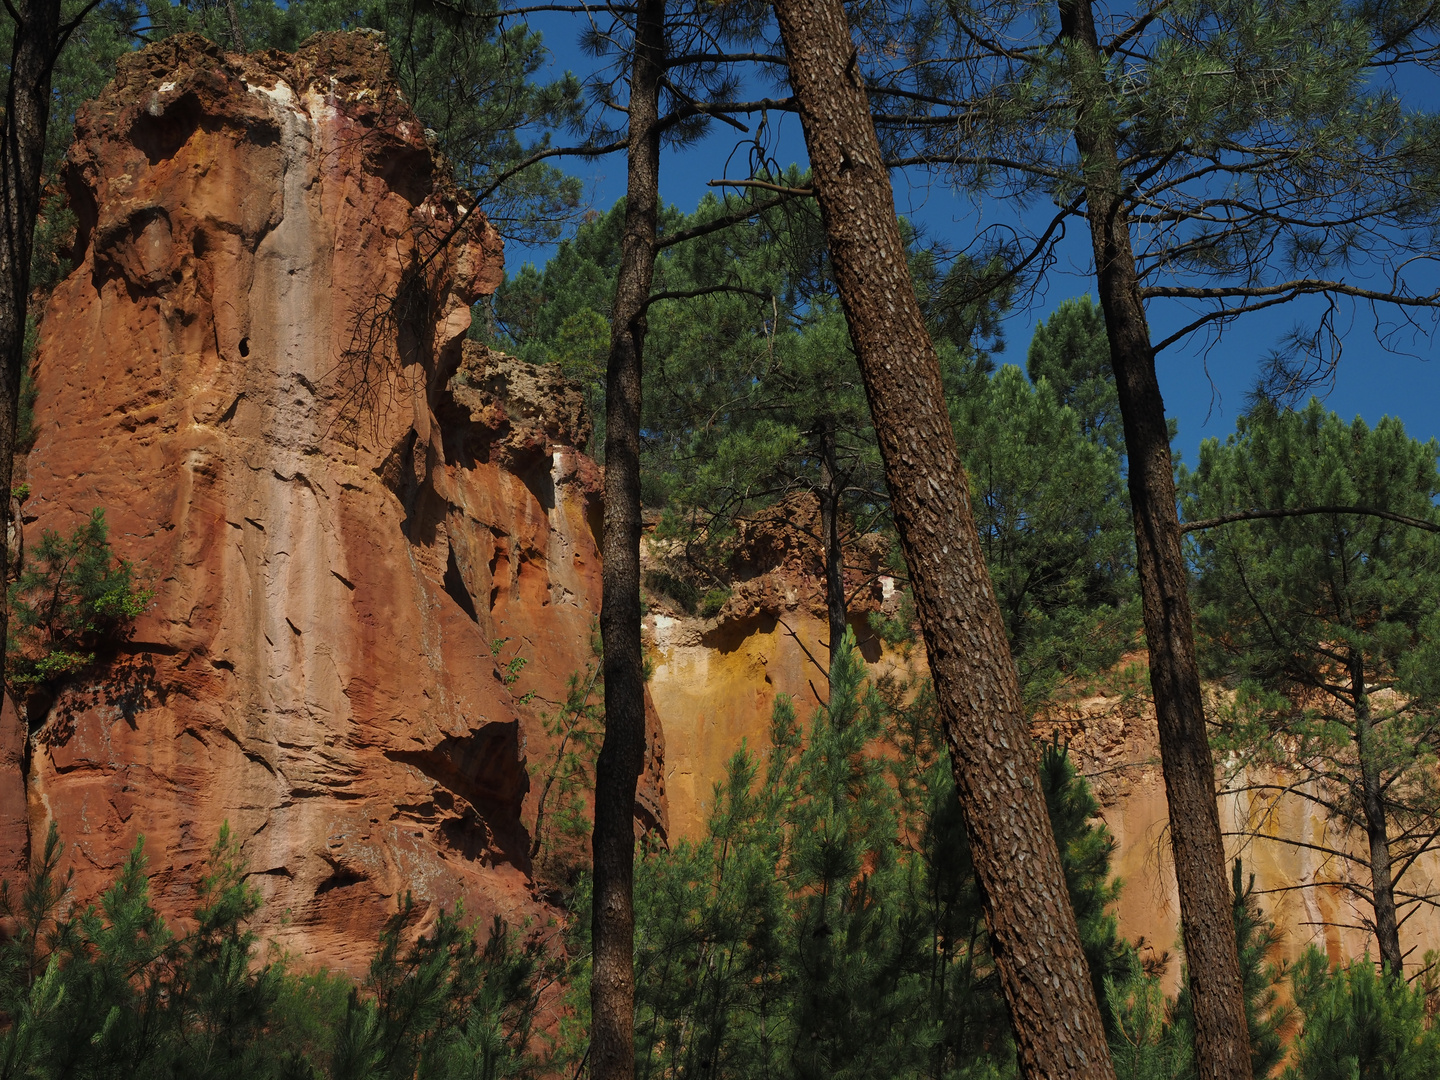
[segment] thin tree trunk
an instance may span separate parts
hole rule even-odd
[[[607,370],[601,634],[603,645],[606,727],[596,767],[593,851],[591,1075],[595,1080],[632,1080],[634,1073],[634,992],[633,935],[634,803],[644,757],[645,727],[639,552],[641,529],[640,470],[641,375],[646,312],[656,255],[660,131],[658,123],[660,84],[663,71],[665,0],[643,0],[638,6],[629,102],[628,184],[625,228],[612,317],[612,338]]]
[[[1372,903],[1376,936],[1383,965],[1394,978],[1403,978],[1403,954],[1400,947],[1387,818],[1378,763],[1375,759],[1373,722],[1368,694],[1365,687],[1364,660],[1357,651],[1350,658],[1351,686],[1356,724],[1355,738],[1361,776],[1361,791],[1372,883]]]
[[[848,613],[843,576],[843,549],[840,539],[840,498],[843,481],[839,475],[836,460],[836,434],[832,423],[827,421],[821,433],[820,448],[821,480],[819,493],[830,655],[832,665],[848,624]]]
[[[1129,459],[1128,478],[1137,547],[1137,565],[1179,897],[1185,957],[1194,1007],[1196,1062],[1199,1076],[1208,1080],[1249,1080],[1252,1070],[1232,908],[1215,792],[1215,772],[1206,728],[1188,595],[1188,575],[1182,551],[1168,430],[1126,217],[1114,134],[1101,122],[1091,123],[1082,105],[1074,134],[1085,163],[1087,217],[1091,231],[1100,300],[1105,319]],[[1103,65],[1089,0],[1060,0],[1061,35],[1078,46],[1083,58],[1075,77],[1081,99],[1102,100]]]
[[[850,33],[840,0],[775,0],[777,14],[812,165],[835,276],[868,395],[899,535],[910,573],[1000,977],[1014,1027],[1021,1068],[1027,1077],[1104,1079],[1115,1075],[1040,784],[1014,666],[982,554],[944,397],[937,355],[921,316]]]
[[[224,0],[229,23],[233,46],[236,51],[244,53],[245,49],[245,40],[235,0]]]
[[[10,496],[19,407],[34,230],[38,214],[43,157],[49,113],[53,64],[59,48],[60,0],[17,0],[14,10],[21,20],[13,29],[10,76],[7,88],[0,160],[0,286],[5,291],[0,303],[0,494],[0,582],[7,575],[10,562],[8,535],[12,502]],[[8,604],[0,587],[0,681],[4,678],[8,632]]]

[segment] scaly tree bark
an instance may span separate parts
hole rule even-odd
[[[1099,46],[1089,0],[1060,0],[1061,35],[1075,49],[1076,86],[1082,89],[1074,130],[1085,173],[1086,214],[1092,238],[1099,298],[1104,313],[1129,459],[1128,479],[1136,539],[1137,565],[1181,913],[1184,948],[1194,1008],[1196,1065],[1207,1080],[1245,1080],[1251,1076],[1251,1057],[1230,894],[1215,792],[1215,772],[1206,725],[1194,640],[1187,569],[1182,550],[1168,428],[1125,210],[1115,137],[1102,115],[1093,115],[1083,104],[1105,99],[1089,82],[1103,80],[1106,63]]]
[[[0,155],[0,287],[5,293],[0,299],[0,582],[5,578],[10,559],[8,538],[14,458],[34,232],[40,200],[40,185],[50,105],[52,71],[63,41],[60,23],[60,0],[16,0],[11,17],[19,20],[14,26]],[[0,681],[5,669],[5,649],[8,638],[8,605],[0,595]]]
[[[1375,931],[1383,965],[1389,974],[1403,979],[1403,953],[1400,946],[1388,823],[1372,718],[1369,695],[1366,688],[1364,657],[1358,650],[1350,649],[1349,668],[1355,712],[1357,755],[1361,776],[1362,807],[1366,825]]]
[[[845,481],[838,467],[834,422],[826,419],[820,437],[820,485],[818,491],[824,562],[830,658],[832,667],[848,624],[848,605],[844,587],[843,564],[843,547],[840,537],[841,502]]]
[[[1114,1074],[1041,788],[1014,667],[984,562],[944,398],[939,361],[918,306],[854,46],[840,0],[775,0],[776,10],[800,112],[839,292],[862,370],[942,714],[1004,994],[1010,1008],[1022,1070],[1027,1077],[1102,1079]]]
[[[631,1080],[634,1074],[633,1018],[634,1012],[633,930],[634,802],[644,757],[645,719],[641,625],[639,549],[641,533],[640,444],[643,345],[657,245],[660,132],[659,104],[665,57],[665,0],[643,0],[637,7],[628,112],[628,172],[626,217],[616,289],[607,372],[601,633],[604,656],[606,730],[596,764],[593,857],[592,958],[590,1069],[593,1080]]]

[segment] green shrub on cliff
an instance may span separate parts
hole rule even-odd
[[[47,528],[33,550],[26,553],[24,570],[10,589],[10,642],[7,653],[11,685],[52,683],[93,663],[97,650],[124,637],[131,621],[148,606],[154,591],[137,587],[135,566],[115,557],[111,549],[103,510],[97,509],[67,537]]]

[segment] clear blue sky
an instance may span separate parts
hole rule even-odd
[[[1284,334],[1315,311],[1298,303],[1253,314],[1232,325],[1217,344],[1201,333],[1161,354],[1157,365],[1168,412],[1180,421],[1176,450],[1193,466],[1201,439],[1229,435],[1263,357],[1276,346]],[[1390,352],[1378,342],[1369,310],[1357,308],[1353,318],[1343,323],[1344,349],[1334,385],[1324,397],[1327,406],[1348,420],[1359,414],[1372,424],[1386,414],[1401,418],[1410,434],[1423,439],[1440,438],[1440,344],[1413,332],[1392,335]],[[1013,211],[995,200],[977,199],[920,174],[894,174],[897,209],[921,226],[929,237],[961,248],[983,226],[1006,218]],[[1072,221],[1057,262],[1031,304],[1013,311],[1004,328],[1007,348],[1000,361],[1022,365],[1033,327],[1066,299],[1093,291],[1089,242],[1081,221]],[[666,151],[662,162],[661,191],[663,200],[689,212],[708,190],[707,181],[721,177],[727,155],[740,133],[716,123],[706,141],[681,151]],[[583,75],[594,63],[575,46],[579,25],[573,16],[552,13],[532,19],[552,51],[552,74],[569,69]],[[597,209],[607,208],[625,192],[625,162],[622,154],[589,164],[572,159],[561,166],[585,178],[587,200]],[[778,129],[771,153],[783,165],[808,161],[797,119],[771,116]],[[1164,300],[1149,305],[1153,339],[1158,341],[1186,321],[1184,311]],[[506,268],[513,274],[525,261],[542,265],[553,249],[510,245]],[[1433,109],[1434,82],[1405,88],[1408,98]],[[731,176],[744,175],[744,151],[732,166]]]

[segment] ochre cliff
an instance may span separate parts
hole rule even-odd
[[[664,725],[667,740],[666,781],[672,835],[702,836],[715,786],[731,756],[744,744],[753,752],[766,752],[774,697],[788,693],[804,718],[825,695],[826,634],[819,532],[814,501],[798,496],[742,526],[733,563],[739,578],[726,605],[711,620],[691,617],[662,601],[645,621],[655,670],[649,686]],[[1117,844],[1112,866],[1124,885],[1116,909],[1122,935],[1143,940],[1145,959],[1172,955],[1164,973],[1167,992],[1177,992],[1180,974],[1178,889],[1171,859],[1156,720],[1142,651],[1087,687],[1071,687],[1031,721],[1035,738],[1066,743],[1077,770],[1087,777]],[[1363,873],[1317,850],[1345,846],[1345,840],[1332,823],[1295,790],[1275,799],[1273,789],[1293,784],[1294,778],[1231,759],[1219,762],[1230,792],[1219,801],[1228,850],[1252,874],[1262,906],[1284,933],[1278,955],[1293,960],[1309,944],[1316,944],[1334,963],[1375,951],[1373,936],[1362,928],[1368,911],[1350,885],[1365,885]],[[872,611],[894,614],[896,598],[879,552],[859,545],[847,554],[847,593],[856,599],[850,615],[872,678],[923,676],[923,646],[906,655],[881,646],[864,617]],[[1440,940],[1440,910],[1421,904],[1402,927],[1402,945],[1415,963]],[[1440,858],[1431,855],[1412,868],[1409,889],[1434,894],[1440,884]],[[664,558],[664,542],[650,544],[651,559]],[[1224,707],[1223,691],[1212,687],[1214,705]]]
[[[168,915],[184,914],[222,821],[235,829],[266,903],[262,933],[307,961],[363,971],[380,925],[408,889],[419,902],[419,925],[461,900],[472,915],[543,927],[550,915],[529,864],[530,827],[551,747],[541,720],[588,661],[599,592],[599,469],[575,449],[589,439],[581,398],[554,373],[464,343],[472,303],[501,280],[500,237],[452,188],[397,89],[378,37],[320,34],[294,55],[231,56],[196,37],[176,37],[125,59],[115,84],[80,115],[68,167],[76,269],[52,295],[40,327],[36,442],[28,462],[25,538],[71,529],[97,506],[105,509],[116,553],[139,565],[156,597],[129,640],[80,682],[0,711],[0,875],[13,876],[52,820],[62,827],[81,900],[97,895],[143,831],[157,898]],[[701,833],[713,785],[740,744],[763,750],[775,694],[793,694],[803,714],[823,695],[827,643],[813,500],[794,499],[743,528],[735,552],[736,587],[714,619],[692,617],[657,596],[646,622],[655,710],[636,826]],[[1166,952],[1179,937],[1153,717],[1139,682],[1073,700],[1035,724],[1039,737],[1058,729],[1091,779],[1118,844],[1121,931]],[[1367,945],[1343,890],[1269,892],[1292,953],[1313,937],[1337,960]],[[873,673],[917,673],[924,660],[879,649],[864,616],[896,602],[879,550],[849,551],[852,615]],[[1299,850],[1261,841],[1244,849],[1261,889],[1284,889],[1330,872]],[[1264,828],[1317,838],[1326,826],[1290,799]],[[1406,945],[1440,939],[1428,910],[1405,925]],[[1238,798],[1222,807],[1231,830],[1253,814]],[[505,667],[516,655],[528,662],[513,680]]]
[[[769,746],[770,718],[776,694],[789,694],[803,718],[825,697],[829,657],[818,500],[807,494],[796,494],[740,525],[729,564],[735,578],[730,597],[712,619],[691,617],[662,595],[652,598],[644,633],[654,667],[648,687],[662,722],[666,741],[665,789],[671,830],[678,836],[698,836],[703,832],[714,785],[724,776],[727,763],[743,743],[751,752],[763,752]],[[847,549],[845,579],[852,628],[873,676],[914,674],[910,661],[883,648],[866,620],[870,612],[894,614],[899,600],[892,577],[885,573],[882,545],[875,536]],[[667,544],[648,539],[643,553],[646,565],[663,565]]]
[[[18,753],[14,714],[0,768],[24,773],[26,806],[0,801],[0,836],[12,867],[53,819],[70,845],[77,897],[95,896],[143,831],[155,890],[166,913],[185,914],[207,850],[228,820],[266,901],[264,933],[307,960],[363,971],[381,923],[411,889],[425,923],[443,904],[522,925],[548,915],[529,877],[530,774],[548,749],[539,714],[590,657],[590,624],[599,600],[598,468],[576,450],[589,436],[579,397],[550,373],[463,342],[474,300],[494,290],[502,275],[500,236],[453,190],[398,90],[381,39],[364,33],[318,35],[294,54],[230,55],[194,36],[175,37],[124,59],[112,87],[81,113],[67,167],[70,203],[78,217],[74,272],[55,290],[43,317],[36,368],[38,436],[28,462],[27,538],[49,528],[67,533],[94,507],[105,508],[114,549],[146,573],[155,601],[114,658],[77,685],[23,702],[31,732],[29,756]],[[658,728],[653,727],[651,775],[637,811],[663,825]],[[516,655],[530,661],[515,681],[502,668]]]

